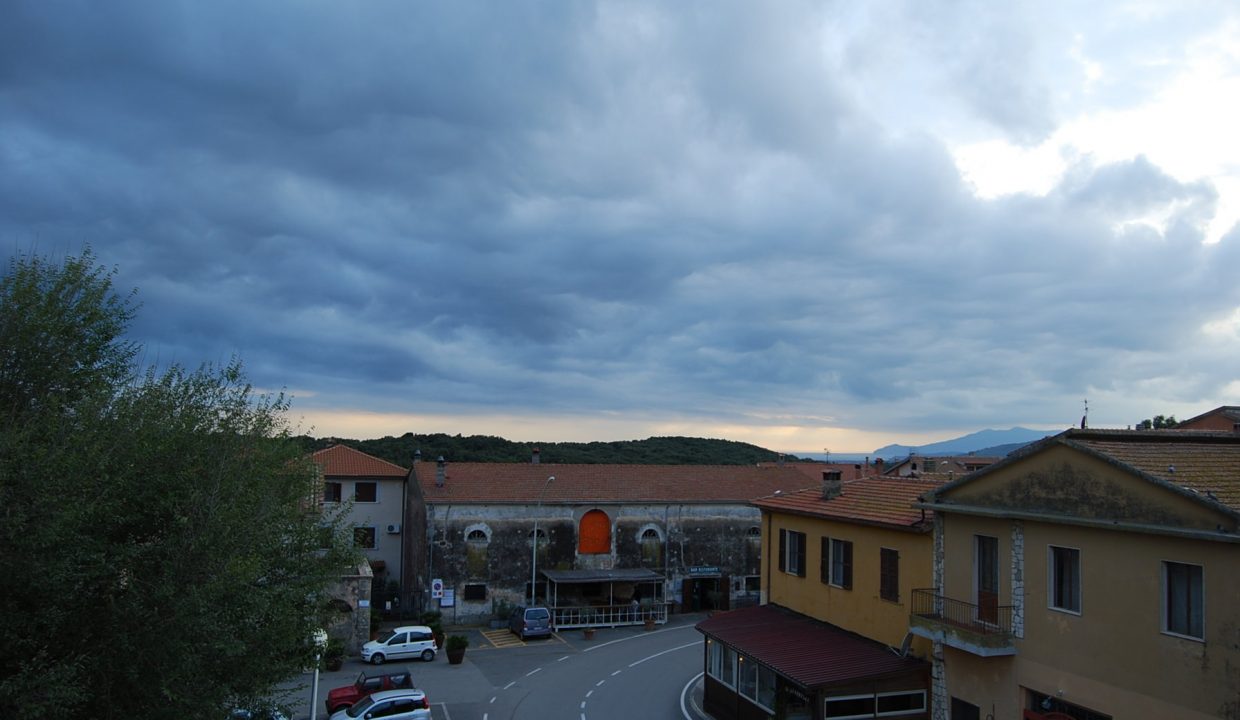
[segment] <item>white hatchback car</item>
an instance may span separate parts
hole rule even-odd
[[[332,714],[329,720],[369,720],[381,718],[385,720],[431,720],[432,716],[428,699],[421,689],[401,689],[378,692],[360,700],[352,706]]]
[[[438,649],[431,628],[424,626],[403,626],[397,628],[386,638],[365,643],[361,650],[362,661],[379,665],[388,660],[419,657],[425,661],[433,660]]]

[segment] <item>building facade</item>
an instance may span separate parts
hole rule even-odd
[[[1108,718],[1240,718],[1240,435],[1234,433],[1170,431],[1069,430],[930,494],[923,506],[936,517],[932,587],[915,592],[911,631],[933,643],[935,718],[958,720],[987,717],[1101,720]]]
[[[426,591],[420,602],[459,622],[482,621],[535,595],[540,602],[554,601],[567,610],[563,620],[584,615],[602,620],[633,617],[632,602],[665,616],[667,611],[716,609],[757,602],[761,551],[760,512],[748,503],[758,496],[798,490],[808,484],[804,476],[790,469],[741,466],[574,465],[542,463],[450,463],[439,461],[414,463],[410,505],[425,518],[424,543],[414,543],[409,554]]]
[[[707,638],[704,702],[707,710],[720,719],[735,720],[764,717],[821,719],[875,717],[916,719],[928,717],[930,702],[930,643],[909,638],[907,625],[912,589],[931,579],[932,515],[914,507],[920,496],[937,488],[941,482],[927,479],[871,476],[846,481],[840,469],[824,470],[819,488],[768,496],[753,502],[762,514],[762,607],[703,620],[697,627]],[[744,679],[745,671],[758,678],[758,685]]]
[[[352,529],[355,543],[362,551],[371,568],[377,598],[393,597],[386,590],[391,584],[400,585],[406,549],[406,522],[408,470],[344,445],[334,445],[314,453],[311,458],[321,468],[324,512],[344,511],[343,523]]]

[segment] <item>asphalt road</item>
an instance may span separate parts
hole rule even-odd
[[[533,639],[522,643],[506,633],[457,628],[450,632],[468,635],[471,644],[461,665],[450,666],[442,654],[429,664],[417,661],[384,667],[409,667],[417,686],[427,692],[436,720],[629,720],[633,718],[695,720],[704,717],[696,709],[691,695],[702,670],[702,636],[692,628],[701,615],[672,616],[668,624],[648,632],[640,627],[600,629],[593,640],[586,640],[581,630],[564,631],[548,639]],[[351,682],[361,670],[376,670],[352,658],[340,672],[320,674],[318,718],[326,716],[322,704],[328,689]],[[309,718],[309,675],[291,682],[294,717]]]

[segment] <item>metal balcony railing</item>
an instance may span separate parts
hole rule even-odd
[[[937,622],[984,636],[1012,636],[1012,625],[1013,605],[997,605],[997,598],[992,602],[971,603],[938,594],[934,589],[913,589],[911,615]]]

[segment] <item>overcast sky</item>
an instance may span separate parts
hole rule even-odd
[[[143,302],[133,333],[152,363],[226,362],[238,354],[256,387],[291,393],[297,427],[312,434],[364,438],[411,431],[501,435],[518,441],[614,440],[676,434],[750,441],[776,450],[866,452],[889,442],[925,443],[989,427],[1061,428],[1078,423],[1088,398],[1091,426],[1125,426],[1159,413],[1187,417],[1240,399],[1240,4],[1223,2],[575,2],[35,2],[6,1],[0,11],[0,250],[63,256],[89,246]]]

